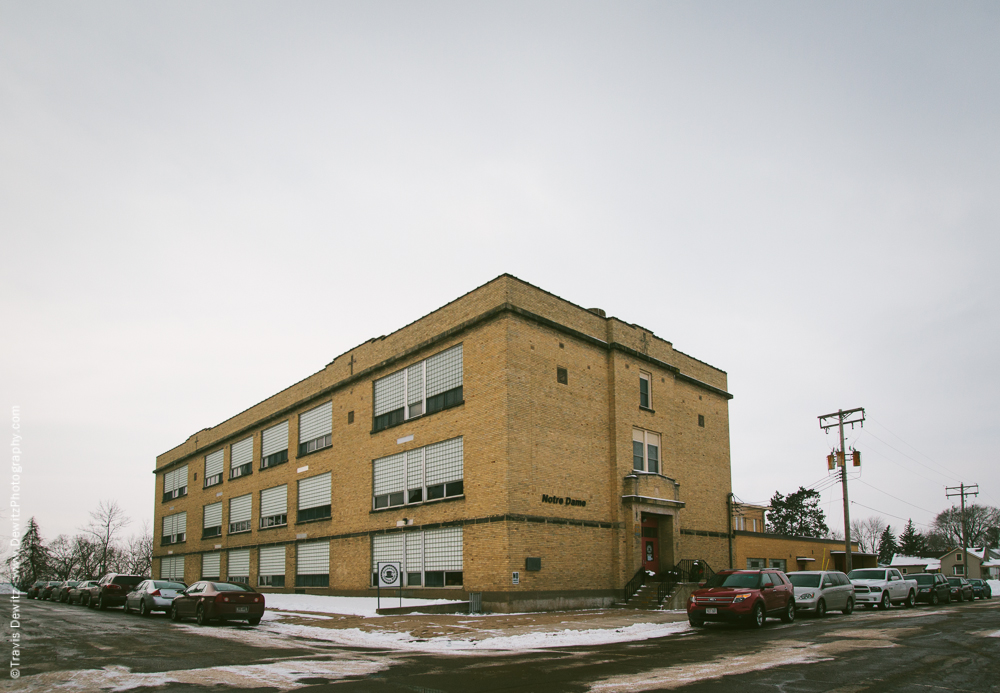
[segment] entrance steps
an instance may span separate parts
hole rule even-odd
[[[677,583],[665,598],[662,604],[657,603],[657,594],[660,582],[651,582],[642,586],[628,602],[619,606],[623,608],[635,610],[685,610],[692,593],[700,587],[699,583],[695,582]]]

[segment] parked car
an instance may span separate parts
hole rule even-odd
[[[854,585],[857,605],[863,605],[867,608],[878,607],[887,611],[892,603],[901,603],[908,607],[915,606],[918,586],[915,580],[905,579],[897,569],[891,568],[878,568],[876,569],[860,569],[852,570],[848,576]]]
[[[47,585],[48,581],[44,580],[38,580],[28,587],[25,593],[28,599],[38,599],[40,589]]]
[[[855,602],[854,587],[846,575],[838,571],[801,571],[791,573],[786,576],[794,587],[795,610],[805,612],[814,612],[817,617],[823,617],[828,610],[839,610],[846,615],[853,612]]]
[[[935,606],[941,603],[949,603],[951,599],[951,588],[945,576],[939,573],[925,573],[921,574],[908,575],[907,577],[915,580],[918,584],[917,601],[928,603]]]
[[[975,599],[972,586],[966,578],[960,577],[948,577],[947,580],[951,588],[951,599],[960,602],[967,600],[972,601]]]
[[[247,585],[237,583],[200,581],[193,584],[177,596],[172,603],[170,613],[172,621],[180,621],[187,617],[195,617],[199,625],[206,625],[213,620],[245,620],[252,626],[258,625],[265,610],[265,597]]]
[[[145,580],[137,585],[132,591],[127,594],[124,609],[125,613],[130,613],[134,607],[141,616],[146,616],[155,611],[168,612],[175,597],[188,586],[183,582],[159,580]]]
[[[68,593],[71,588],[77,586],[80,581],[76,580],[68,580],[62,582],[52,590],[50,597],[52,601],[63,603],[67,602],[68,598]]]
[[[127,593],[136,585],[146,579],[144,576],[109,573],[100,579],[96,587],[91,589],[89,603],[90,608],[105,609],[111,606],[117,606],[124,605]]]
[[[73,604],[89,605],[91,594],[91,590],[96,588],[99,583],[95,580],[87,580],[80,583],[68,591],[68,603]]]
[[[690,598],[687,607],[689,622],[696,627],[701,627],[708,621],[745,621],[754,627],[762,627],[768,616],[778,616],[785,622],[794,621],[796,608],[793,586],[780,570],[729,570],[716,573],[705,583],[704,587],[695,591]]]
[[[992,595],[991,587],[985,580],[979,579],[968,579],[973,589],[974,597],[982,599],[990,599]]]
[[[54,589],[58,587],[61,583],[61,581],[48,581],[38,590],[38,600],[47,600],[51,598]]]

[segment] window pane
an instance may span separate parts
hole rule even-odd
[[[648,467],[648,471],[652,473],[659,473],[658,454],[658,446],[651,444],[647,446]]]
[[[644,470],[643,455],[643,443],[638,441],[633,441],[633,469],[638,470]]]
[[[423,494],[422,489],[410,489],[408,503],[417,503],[422,502],[423,498]]]
[[[421,573],[417,572],[407,573],[407,586],[421,586]]]
[[[444,571],[430,571],[425,573],[425,586],[430,587],[444,587]]]
[[[439,484],[437,485],[428,487],[427,494],[428,500],[438,499],[444,497],[444,484]]]

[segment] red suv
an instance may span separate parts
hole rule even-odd
[[[708,621],[747,621],[753,627],[761,628],[768,616],[778,616],[786,623],[794,621],[795,615],[794,588],[783,572],[776,570],[729,570],[718,572],[709,579],[702,588],[693,593],[688,603],[688,618],[692,626],[701,627]]]

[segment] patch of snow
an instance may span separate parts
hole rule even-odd
[[[378,599],[376,598],[266,593],[265,602],[268,609],[293,612],[325,613],[369,617],[377,617]],[[419,607],[444,604],[461,604],[466,602],[449,600],[411,599],[405,597],[402,601],[402,607]],[[381,608],[395,608],[400,606],[400,598],[386,596],[381,599]]]
[[[987,584],[990,586],[992,594],[994,598],[1000,597],[1000,580],[986,580]]]

